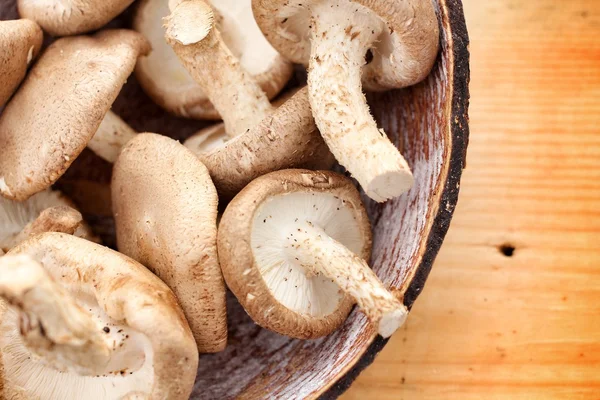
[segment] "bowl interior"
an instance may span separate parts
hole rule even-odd
[[[454,202],[446,202],[443,195],[451,169],[453,97],[453,71],[454,65],[449,10],[456,1],[436,0],[441,28],[442,51],[431,75],[425,82],[408,89],[368,95],[375,118],[409,161],[415,177],[415,185],[411,191],[399,198],[384,204],[377,204],[365,198],[373,226],[374,236],[372,266],[384,283],[400,293],[409,288],[405,303],[411,305],[421,288],[432,260],[425,260],[439,210],[445,208],[451,214]],[[341,329],[326,338],[307,341],[293,340],[260,328],[253,323],[233,297],[228,297],[229,345],[223,353],[202,356],[192,399],[263,398],[301,399],[315,397],[322,394],[349,371],[367,350],[376,337],[363,314],[354,310]],[[105,244],[114,246],[114,227],[110,211],[110,166],[86,150],[56,185],[76,201]],[[137,130],[160,133],[182,140],[206,125],[205,122],[185,120],[168,115],[150,101],[132,76],[112,109]],[[15,19],[17,15],[13,0],[5,0],[0,7],[0,19]],[[130,10],[111,23],[111,27],[129,27]],[[420,274],[421,282],[411,286],[416,274]]]

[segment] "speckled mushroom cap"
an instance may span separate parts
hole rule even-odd
[[[309,216],[312,222],[323,227],[329,235],[350,249],[362,259],[369,259],[372,241],[369,221],[358,192],[349,179],[330,171],[282,170],[265,175],[253,181],[232,200],[223,215],[219,227],[218,244],[222,270],[228,286],[254,321],[264,327],[295,338],[308,339],[327,335],[340,326],[348,314],[353,303],[331,280],[321,275],[307,276],[295,259],[285,259],[283,239],[296,230],[288,228]]]
[[[31,228],[45,210],[54,209],[70,209],[74,211],[75,205],[66,197],[58,191],[46,190],[35,195],[23,202],[17,202],[0,197],[0,248],[6,252],[20,241],[24,237],[23,232],[27,228]],[[75,229],[72,233],[76,236],[90,240],[97,241],[88,225],[80,219],[74,227]],[[38,227],[32,231],[40,230],[38,228],[50,228],[53,232],[57,227]]]
[[[0,107],[4,106],[25,76],[29,66],[40,50],[42,45],[43,35],[41,28],[35,22],[25,19],[0,22]]]
[[[47,233],[29,240],[16,247],[1,259],[0,268],[8,268],[15,260],[13,256],[26,255],[42,266],[42,271],[34,266],[21,274],[2,274],[2,294],[13,306],[4,313],[0,327],[3,398],[64,400],[129,399],[188,399],[194,380],[198,363],[198,355],[191,332],[173,294],[166,285],[141,265],[125,256],[109,249],[82,239],[60,233]],[[20,261],[28,266],[32,267],[31,262]],[[28,283],[31,278],[36,278],[37,282]]]
[[[430,0],[347,0],[346,2],[359,7],[365,7],[371,10],[388,26],[375,41],[369,56],[373,59],[363,68],[362,79],[364,87],[369,90],[384,90],[409,86],[421,81],[427,76],[436,59],[439,46],[439,31],[437,18]],[[328,3],[321,0],[310,0],[299,2],[291,2],[287,0],[252,0],[255,18],[266,37],[281,54],[296,63],[308,65],[311,53],[310,27],[311,23],[311,7],[318,3]],[[342,20],[347,26],[349,39],[357,33],[353,29],[352,14]],[[337,13],[336,6],[332,6],[331,13]]]
[[[216,224],[218,201],[217,193],[206,168],[194,154],[179,143],[167,137],[153,134],[140,134],[125,146],[114,167],[112,186],[113,207],[115,215],[118,249],[123,253],[137,260],[152,270],[174,291],[185,313],[201,353],[216,352],[224,349],[227,341],[227,326],[225,296],[225,286],[219,265],[216,246],[217,228]]]
[[[93,137],[126,80],[133,70],[137,57],[148,52],[149,46],[145,39],[138,33],[126,30],[111,30],[101,32],[91,37],[84,36],[60,39],[53,43],[43,54],[28,75],[23,84],[0,116],[0,147],[3,153],[0,159],[0,194],[8,198],[22,201],[53,184],[65,171]]]
[[[134,29],[147,37],[152,45],[153,50],[148,57],[140,59],[136,67],[136,77],[148,95],[163,108],[178,116],[197,119],[220,119],[219,115],[201,88],[189,74],[171,48],[165,41],[162,19],[170,14],[167,0],[142,0],[136,10],[133,23]],[[212,0],[211,4],[218,14],[217,25],[228,47],[239,60],[243,68],[251,74],[269,98],[275,97],[287,83],[292,74],[292,64],[283,58],[264,37],[253,17],[250,0]],[[214,64],[204,68],[219,68]]]
[[[304,87],[277,109],[274,113],[248,132],[227,141],[221,146],[217,140],[214,150],[203,152],[204,147],[195,146],[201,151],[196,153],[209,170],[214,183],[222,200],[230,199],[255,178],[273,171],[288,168],[329,169],[333,164],[334,159],[315,126],[307,96],[307,91]],[[219,131],[216,127],[214,134],[218,138]]]
[[[100,28],[106,24],[127,8],[134,0],[18,0],[18,6],[19,12],[22,17],[36,21],[45,31],[54,36],[61,36],[74,35],[89,32]]]

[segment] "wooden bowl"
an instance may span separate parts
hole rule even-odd
[[[413,168],[416,184],[410,192],[400,198],[381,205],[367,201],[374,232],[372,266],[384,283],[400,293],[405,292],[404,303],[410,307],[422,289],[448,228],[458,197],[460,177],[464,166],[468,139],[469,63],[468,40],[461,0],[436,0],[441,29],[442,50],[431,76],[424,82],[412,88],[368,96],[373,112],[380,124],[402,151]],[[254,324],[231,295],[228,301],[230,330],[228,347],[223,353],[202,356],[192,399],[269,398],[291,399],[318,398],[335,398],[345,391],[360,372],[371,363],[387,341],[376,335],[362,314],[354,310],[341,329],[326,338],[308,341],[293,340],[262,329]],[[106,244],[114,246],[114,227],[110,211],[110,166],[86,150],[76,161],[57,185],[77,202]],[[207,124],[171,117],[151,102],[132,76],[112,109],[138,130],[166,134],[177,139],[184,139]],[[5,0],[0,7],[0,19],[17,19],[15,0]],[[113,27],[128,27],[131,10],[109,25]]]

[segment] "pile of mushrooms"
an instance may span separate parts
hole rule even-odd
[[[106,25],[135,1],[131,0],[18,0],[20,20],[0,21],[0,286],[0,398],[55,399],[188,399],[194,383],[199,354],[220,352],[227,346],[227,286],[257,325],[297,339],[315,339],[338,330],[356,304],[380,335],[388,338],[405,322],[408,312],[398,291],[391,292],[368,265],[372,244],[371,225],[359,191],[350,177],[330,171],[338,162],[372,201],[383,202],[403,195],[414,184],[409,165],[371,116],[363,89],[381,91],[414,85],[427,77],[438,55],[439,30],[435,11],[430,0],[308,0],[300,3],[278,0],[140,0],[134,5],[132,29],[105,29]],[[115,224],[117,249],[104,248],[76,204],[53,187],[86,147],[112,165],[111,204]],[[138,133],[111,107],[133,71],[144,90],[160,107],[180,118],[218,121],[180,143],[159,133]],[[308,67],[307,87],[289,84],[295,63]],[[43,47],[44,32],[53,37]]]

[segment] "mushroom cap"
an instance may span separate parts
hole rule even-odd
[[[328,279],[322,276],[307,277],[303,269],[293,261],[286,258],[284,252],[284,239],[297,221],[303,219],[319,225],[332,237],[364,259],[369,260],[372,242],[369,220],[361,201],[359,193],[348,178],[330,171],[290,170],[280,170],[263,176],[253,181],[232,200],[223,215],[219,226],[218,247],[222,271],[228,286],[238,299],[244,308],[257,324],[282,334],[303,339],[316,338],[330,333],[342,324],[352,307],[353,300]]]
[[[25,19],[20,20],[0,21],[0,57],[0,75],[2,79],[0,86],[0,107],[4,106],[24,78],[31,62],[38,54],[41,48],[43,39],[43,33],[41,29],[35,22]]]
[[[363,86],[369,90],[384,90],[409,86],[419,82],[428,75],[437,57],[439,46],[439,28],[435,10],[430,0],[348,0],[362,11],[376,13],[386,24],[388,29],[379,37],[371,50],[373,58],[363,69]],[[310,6],[323,0],[308,0],[300,3],[283,0],[253,0],[253,8],[256,21],[271,44],[285,57],[296,63],[308,65],[311,50],[310,25]],[[352,26],[351,20],[356,13],[340,18],[341,23],[347,23]]]
[[[198,355],[190,329],[174,295],[165,284],[140,264],[117,252],[85,240],[61,233],[46,233],[28,240],[11,250],[7,255],[27,254],[41,264],[55,282],[67,289],[81,307],[96,318],[99,331],[108,326],[107,343],[116,343],[113,355],[115,364],[122,364],[126,357],[139,368],[130,372],[121,371],[103,376],[82,376],[70,371],[61,371],[33,357],[20,336],[17,313],[10,309],[3,315],[0,330],[3,368],[0,379],[4,384],[4,396],[9,398],[16,393],[27,398],[39,398],[56,400],[138,398],[167,399],[188,399],[195,379],[198,362]],[[130,354],[119,353],[120,343],[124,343]],[[143,350],[145,357],[138,357]]]
[[[89,32],[100,28],[106,24],[128,7],[135,0],[18,0],[18,4],[19,14],[23,17],[36,21],[44,30],[53,36],[61,36],[74,35]]]
[[[0,160],[0,194],[8,198],[22,201],[34,194],[51,186],[66,170],[94,135],[135,65],[137,57],[149,51],[148,43],[139,33],[126,30],[107,30],[90,37],[84,36],[59,39],[46,50],[32,69],[22,85],[0,116],[0,146],[3,150],[3,156]]]
[[[231,137],[227,133],[224,123],[218,123],[202,129],[188,138],[184,143],[186,147],[196,154],[208,153],[224,145]],[[293,88],[283,93],[274,100],[272,104],[278,108],[297,93],[301,89],[297,88]]]
[[[6,252],[11,248],[15,240],[19,234],[25,227],[36,219],[44,210],[54,207],[65,207],[76,208],[74,204],[66,197],[58,191],[46,190],[31,197],[27,200],[23,202],[18,202],[0,197],[0,248]],[[90,240],[96,241],[90,228],[84,221],[77,229],[73,235]]]
[[[155,102],[168,111],[179,116],[197,119],[220,119],[218,113],[198,84],[194,81],[172,49],[165,41],[162,19],[170,14],[167,0],[142,0],[136,10],[133,23],[134,29],[147,37],[152,45],[153,50],[148,57],[140,59],[136,67],[136,77],[146,92]],[[275,97],[281,90],[292,76],[293,69],[292,64],[284,59],[270,44],[264,37],[253,17],[250,0],[213,0],[211,3],[218,17],[217,24],[225,42],[244,68],[253,76],[269,98]]]
[[[334,164],[334,159],[315,126],[307,95],[307,88],[302,88],[272,114],[253,129],[228,141],[223,145],[207,153],[196,154],[208,169],[222,201],[230,199],[255,178],[276,170],[288,168],[328,169]]]
[[[144,264],[160,277],[174,292],[178,298],[193,332],[200,352],[216,352],[224,349],[227,339],[227,326],[225,297],[226,291],[218,260],[216,243],[218,196],[207,169],[195,155],[178,142],[167,137],[154,134],[140,134],[124,147],[114,167],[112,189],[118,248],[123,253]]]

